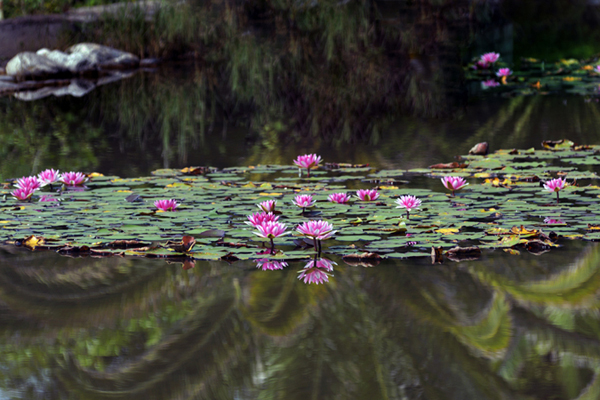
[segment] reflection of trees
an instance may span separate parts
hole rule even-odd
[[[101,321],[101,326],[91,328],[73,303],[67,309],[57,295],[69,285],[59,284],[68,270],[72,282],[87,276],[86,267],[52,267],[36,276],[31,266],[3,263],[0,296],[4,313],[22,321],[17,327],[28,332],[26,342],[13,341],[11,325],[3,324],[5,343],[1,348],[4,357],[27,351],[36,355],[37,365],[48,369],[54,379],[83,398],[228,398],[235,392],[242,398],[278,399],[297,398],[517,399],[538,398],[547,389],[550,398],[593,398],[600,388],[600,321],[597,315],[597,300],[600,247],[593,247],[569,264],[572,253],[557,253],[549,263],[542,258],[495,257],[469,263],[421,268],[383,263],[373,269],[338,268],[330,284],[316,286],[298,284],[294,265],[280,271],[242,271],[241,267],[211,263],[186,271],[122,263],[119,281],[132,283],[104,298],[95,297],[95,287],[102,287],[114,272],[109,263],[89,283],[90,298],[80,295],[81,307],[89,313],[88,321]],[[28,286],[43,293],[45,304],[39,305],[20,288]],[[60,319],[43,316],[66,311],[77,316],[75,326],[68,317],[61,326]],[[56,344],[39,347],[43,336],[55,338]],[[145,267],[151,274],[139,281]],[[24,376],[35,373],[24,368]],[[52,325],[50,332],[39,330]]]

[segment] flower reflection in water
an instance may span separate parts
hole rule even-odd
[[[257,263],[256,267],[263,270],[263,271],[274,270],[280,270],[288,266],[287,262],[283,261],[272,260],[270,259],[265,258],[256,260],[254,261]]]
[[[329,281],[329,276],[334,276],[329,272],[333,272],[333,264],[338,265],[332,261],[325,258],[316,258],[309,261],[302,270],[299,271],[298,279],[302,280],[306,283],[322,284]]]

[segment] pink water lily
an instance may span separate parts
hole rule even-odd
[[[294,204],[299,207],[305,209],[303,208],[308,208],[312,207],[316,204],[316,200],[313,199],[312,195],[297,195],[293,201]]]
[[[407,219],[409,219],[409,215],[411,210],[419,208],[421,204],[421,200],[416,197],[412,195],[405,195],[396,200],[395,203],[399,205],[395,208],[405,208],[407,212]]]
[[[60,181],[67,186],[79,186],[86,182],[88,177],[84,174],[80,172],[66,172],[60,175]]]
[[[272,212],[272,213],[275,212],[275,208],[277,201],[275,200],[267,200],[256,205],[261,209],[261,210],[267,213]]]
[[[480,56],[480,60],[488,64],[493,64],[499,59],[500,55],[499,53],[491,52],[487,53],[486,53]]]
[[[264,223],[265,222],[274,222],[278,221],[279,217],[270,212],[268,213],[261,211],[247,217],[249,219],[245,223],[251,226],[255,227]]]
[[[41,187],[41,183],[36,176],[29,176],[27,177],[23,177],[16,180],[15,185],[19,188],[23,189],[28,188],[30,188],[34,190],[38,189]]]
[[[454,196],[455,192],[456,191],[461,189],[468,185],[468,184],[465,179],[461,177],[451,176],[446,176],[441,179],[441,180],[443,184],[446,188],[452,192],[452,197]]]
[[[180,204],[178,203],[173,199],[165,199],[161,200],[154,201],[154,205],[161,211],[175,211],[176,209]]]
[[[271,254],[275,254],[274,242],[274,238],[286,235],[292,232],[286,232],[287,228],[285,224],[279,222],[273,221],[266,221],[261,224],[256,226],[257,232],[252,232],[257,236],[269,239],[271,244]]]
[[[317,168],[322,160],[321,157],[315,154],[304,154],[306,155],[301,155],[297,157],[297,159],[293,161],[300,169],[307,169],[307,176],[310,177],[310,169]]]
[[[264,270],[262,271],[273,270],[280,270],[288,266],[288,263],[284,261],[281,261],[266,259],[267,258],[263,259],[256,260],[257,265],[255,266],[258,268]]]
[[[59,170],[49,169],[47,169],[39,173],[37,177],[40,182],[42,186],[49,185],[59,181],[60,177],[60,175]]]
[[[567,185],[566,180],[565,180],[561,178],[556,178],[548,181],[543,185],[544,189],[545,189],[550,192],[556,192],[557,200],[557,205],[559,202],[559,191],[564,189]]]
[[[252,232],[261,237],[271,239],[291,233],[292,232],[286,232],[287,228],[285,224],[275,221],[266,221],[261,224],[256,226],[256,227],[259,232]]]
[[[36,189],[35,189],[30,186],[26,186],[22,188],[18,188],[11,192],[11,195],[17,199],[18,200],[24,201],[25,200],[29,200],[32,196]]]
[[[328,200],[331,202],[341,204],[345,204],[349,202],[350,198],[346,193],[333,193],[328,196]]]
[[[555,219],[548,217],[546,217],[543,222],[546,224],[564,224],[564,221],[559,219]]]
[[[500,68],[496,74],[499,77],[507,77],[511,75],[512,73],[512,71],[508,68]]]
[[[302,235],[313,239],[320,240],[325,240],[331,238],[337,231],[333,231],[333,225],[328,222],[320,220],[312,220],[303,223],[296,228],[296,231]]]
[[[362,201],[373,201],[379,198],[379,193],[374,189],[361,189],[356,192],[356,196]]]
[[[302,280],[306,283],[322,284],[329,281],[329,271],[333,271],[333,266],[334,262],[323,258],[317,258],[314,260],[309,261],[303,269],[299,271],[298,279]]]
[[[480,84],[482,84],[483,88],[487,88],[500,86],[500,83],[499,83],[492,79],[484,81]]]

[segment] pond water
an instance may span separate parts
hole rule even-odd
[[[598,298],[600,287],[600,247],[594,242],[561,240],[562,247],[540,254],[485,250],[479,260],[432,265],[430,259],[382,260],[376,263],[347,263],[334,254],[327,257],[338,264],[328,284],[307,286],[296,278],[304,263],[292,260],[283,270],[261,271],[253,261],[197,261],[195,266],[149,258],[69,258],[47,251],[31,251],[7,245],[0,248],[0,308],[2,328],[0,343],[0,398],[41,399],[293,399],[297,398],[328,399],[594,399],[600,397],[600,326]],[[540,141],[568,138],[579,143],[600,144],[600,105],[581,96],[476,97],[452,119],[435,121],[410,117],[391,117],[384,130],[372,130],[364,138],[333,132],[329,140],[299,135],[290,122],[239,111],[202,86],[185,84],[204,80],[202,72],[193,68],[167,68],[138,74],[127,80],[98,89],[84,98],[51,98],[30,103],[0,97],[0,176],[4,179],[25,176],[45,168],[92,171],[124,177],[146,176],[158,168],[182,168],[190,165],[224,167],[290,163],[299,154],[317,152],[328,162],[367,164],[379,169],[421,168],[440,162],[450,162],[480,141],[489,141],[491,150],[540,147]]]

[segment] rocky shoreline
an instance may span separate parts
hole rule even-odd
[[[0,96],[12,94],[15,98],[28,101],[40,99],[51,95],[58,96],[70,95],[80,97],[86,94],[98,86],[129,77],[142,67],[154,66],[159,61],[151,59],[141,60],[135,55],[105,46],[93,43],[81,43],[70,47],[65,52],[43,48],[35,52],[22,52],[13,57],[6,65],[0,76]]]

